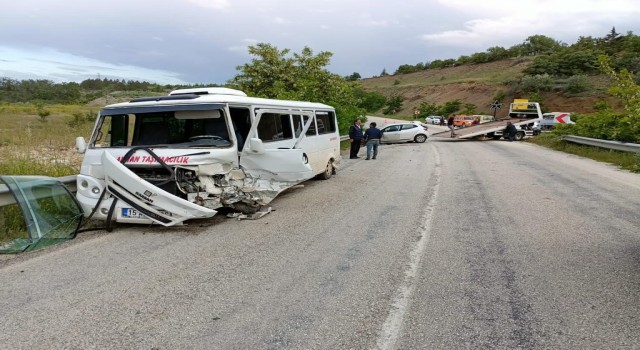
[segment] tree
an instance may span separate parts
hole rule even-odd
[[[356,81],[361,79],[362,78],[360,74],[356,72],[353,73],[345,78],[348,81]]]
[[[358,107],[363,109],[367,112],[374,112],[382,108],[386,103],[386,97],[380,93],[374,92],[368,92],[361,88],[363,87],[357,87],[355,90],[355,95],[358,99]]]
[[[486,63],[489,62],[489,57],[487,53],[483,52],[477,52],[479,53],[475,53],[470,56],[470,62],[476,64]]]
[[[229,85],[242,90],[249,95],[268,98],[322,102],[336,108],[341,132],[345,132],[353,120],[364,112],[357,106],[359,101],[355,94],[356,86],[340,76],[329,72],[325,67],[329,64],[332,53],[328,52],[321,52],[315,55],[311,49],[306,47],[299,53],[290,54],[290,49],[280,50],[272,45],[264,43],[249,47],[249,53],[256,57],[250,62],[236,68],[241,72],[229,81]]]
[[[476,114],[477,107],[475,104],[467,103],[465,105],[464,103],[463,113],[467,115],[471,115]]]
[[[466,64],[470,62],[470,57],[466,55],[460,55],[456,61],[457,66],[458,65],[462,65]]]
[[[406,64],[402,64],[404,65],[400,65],[394,73],[394,75],[400,74],[404,74],[411,73],[415,71],[415,67],[412,65]]]
[[[422,102],[419,107],[420,113],[419,117],[423,118],[430,115],[437,115],[439,111],[439,107],[434,103],[426,102]]]
[[[386,76],[388,76],[389,75],[386,70],[386,68],[383,68],[383,69],[380,75],[381,77]]]
[[[614,26],[609,33],[605,37],[601,39],[602,47],[607,55],[611,56],[616,54],[620,50],[620,46],[622,45],[624,37],[621,37],[616,31]]]
[[[610,58],[605,55],[599,56],[599,63],[602,71],[610,77],[613,81],[612,87],[608,90],[610,94],[618,98],[623,102],[626,115],[619,119],[615,132],[612,136],[613,139],[623,141],[636,142],[640,142],[640,86],[635,83],[633,76],[628,70],[624,69],[617,72],[611,67]]]
[[[446,59],[442,61],[444,62],[443,63],[444,67],[452,67],[456,66],[456,60],[454,59]]]
[[[449,101],[444,104],[444,105],[440,106],[440,110],[438,114],[442,116],[446,116],[455,113],[459,110],[462,103],[461,100],[457,99],[455,100]]]
[[[538,55],[542,53],[546,53],[555,51],[563,47],[563,44],[549,37],[542,35],[534,35],[529,37],[524,41],[524,46],[528,55]]]
[[[518,57],[527,55],[527,49],[524,44],[519,44],[512,46],[508,49],[507,48],[508,56],[511,57]]]
[[[396,95],[391,97],[387,100],[386,106],[387,106],[385,110],[384,109],[383,114],[387,115],[391,114],[395,114],[398,112],[402,109],[402,104],[403,100],[402,97]]]
[[[504,48],[499,46],[494,46],[496,47],[491,47],[485,51],[488,57],[488,61],[495,61],[505,59],[509,57],[509,55],[508,50]]]
[[[431,61],[429,65],[429,68],[445,68],[445,63],[443,60],[439,59],[433,61]]]

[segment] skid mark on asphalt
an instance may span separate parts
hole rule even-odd
[[[428,203],[422,219],[422,223],[418,230],[420,237],[410,253],[410,262],[405,272],[405,276],[392,301],[390,311],[383,325],[380,336],[377,341],[377,349],[384,350],[394,349],[397,340],[402,331],[404,318],[408,308],[408,304],[415,288],[415,280],[419,270],[424,252],[429,240],[431,223],[435,212],[435,206],[441,181],[441,167],[440,156],[435,146],[432,153],[435,161],[434,173],[430,183],[432,183],[431,192],[431,198]]]

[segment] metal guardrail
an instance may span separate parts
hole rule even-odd
[[[0,207],[10,205],[15,203],[15,199],[11,193],[6,185],[0,183]],[[76,179],[76,175],[66,176],[57,178],[57,180],[64,184],[66,188],[73,193],[77,192]]]
[[[636,152],[640,153],[640,144],[619,142],[617,141],[612,141],[596,139],[577,136],[571,135],[562,136],[562,140],[575,143],[592,146],[609,149],[622,151],[629,152]]]

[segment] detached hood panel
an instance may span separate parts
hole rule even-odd
[[[139,211],[153,221],[164,226],[171,226],[190,219],[206,218],[214,216],[217,211],[195,204],[171,194],[142,179],[137,175],[122,164],[114,157],[110,153],[105,151],[102,156],[102,162],[105,172],[105,180],[108,192],[120,200],[124,201],[133,208]]]

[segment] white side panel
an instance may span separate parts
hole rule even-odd
[[[171,226],[189,219],[202,218],[211,217],[216,214],[215,210],[209,209],[182,199],[167,192],[142,179],[122,164],[108,152],[104,151],[102,155],[102,162],[105,172],[105,181],[107,186],[107,190],[116,197],[124,201],[147,216],[153,221],[164,226]],[[164,211],[171,214],[162,213]]]
[[[312,178],[314,174],[311,166],[304,161],[303,150],[299,149],[266,149],[264,154],[243,154],[241,158],[241,163],[245,170],[254,177],[262,179],[270,179],[278,181],[295,182],[303,181]]]
[[[251,149],[251,140],[244,146],[240,159],[240,164],[243,169],[253,177],[261,179],[289,182],[301,182],[310,179],[315,175],[311,167],[308,163],[308,159],[305,159],[303,150],[295,147],[299,147],[300,143],[309,127],[312,120],[312,116],[309,112],[269,109],[264,109],[259,111],[248,134],[249,138],[253,138],[257,139],[257,130],[262,114],[269,113],[306,115],[310,117],[305,124],[301,133],[297,138],[279,142],[272,142],[265,145],[265,149],[263,153]],[[280,148],[266,148],[268,147],[282,147]]]

